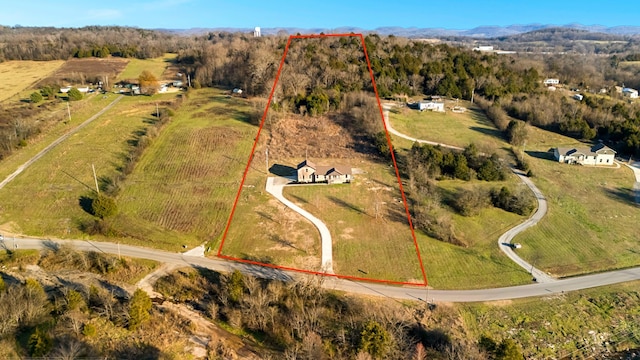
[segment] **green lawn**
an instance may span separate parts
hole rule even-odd
[[[164,56],[150,59],[131,59],[123,71],[118,76],[116,80],[137,79],[142,72],[146,70],[151,72],[157,79],[161,79],[164,71],[176,57],[176,54],[165,54]]]
[[[2,207],[0,214],[0,224],[9,231],[30,235],[69,238],[81,238],[86,236],[79,229],[82,223],[91,220],[92,216],[85,212],[79,204],[80,198],[89,194],[94,187],[91,165],[95,165],[98,177],[109,177],[116,173],[118,168],[123,162],[123,155],[134,132],[147,127],[151,114],[155,108],[155,103],[144,97],[128,97],[120,101],[116,106],[86,127],[57,146],[17,177],[0,191],[0,203]],[[5,163],[10,172],[41,148],[53,141],[55,132],[68,129],[57,128],[33,146],[8,159]],[[110,99],[97,96],[86,101],[76,115],[82,120],[108,104]]]
[[[640,220],[640,208],[632,202],[632,190],[634,177],[630,169],[624,167],[618,168],[600,168],[576,166],[558,163],[551,159],[552,155],[546,151],[555,143],[562,145],[576,143],[570,139],[538,129],[533,129],[527,147],[531,165],[535,175],[533,180],[545,195],[549,203],[549,212],[539,224],[516,237],[515,241],[522,243],[524,247],[518,251],[523,257],[537,266],[559,276],[568,276],[640,265],[640,244],[637,237]]]
[[[388,166],[360,161],[357,166],[365,173],[355,175],[352,184],[328,185],[293,186],[285,188],[285,196],[322,220],[331,231],[333,243],[334,270],[337,274],[396,281],[423,282],[417,254],[395,176],[389,170]]]
[[[458,105],[467,107],[467,111],[463,113],[455,113],[447,109],[445,113],[440,112],[424,111],[422,112],[404,107],[390,110],[390,121],[393,128],[398,131],[415,138],[433,141],[456,146],[464,147],[473,142],[478,146],[479,150],[486,153],[499,152],[500,156],[505,156],[501,149],[511,147],[504,140],[501,133],[479,108],[469,102],[460,101]]]

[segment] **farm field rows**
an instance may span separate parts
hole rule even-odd
[[[40,80],[55,71],[66,62],[62,60],[55,60],[53,61],[14,61],[0,62],[0,102],[1,102],[27,89]]]
[[[250,147],[257,128],[248,122],[252,109],[248,101],[234,98],[226,98],[218,89],[204,89],[197,91],[191,91],[189,97],[160,135],[143,155],[134,171],[128,178],[118,200],[120,212],[113,222],[117,227],[126,228],[129,235],[148,246],[159,247],[176,250],[183,245],[194,246],[209,240],[209,245],[214,245],[225,225],[250,151]]]
[[[533,180],[545,195],[549,203],[549,212],[539,224],[516,237],[515,241],[522,243],[524,247],[518,251],[523,257],[537,266],[555,275],[568,276],[640,265],[640,244],[637,237],[638,223],[640,223],[640,209],[633,201],[633,191],[634,177],[631,170],[625,167],[615,168],[576,166],[561,164],[553,160],[553,154],[547,151],[555,141],[560,145],[571,144],[573,140],[539,129],[532,129],[530,139],[527,144],[527,152],[535,176]]]

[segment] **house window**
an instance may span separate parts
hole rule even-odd
[[[610,162],[610,158],[609,160],[608,158],[606,162],[609,163]]]
[[[600,164],[602,161],[601,157],[599,160]]]

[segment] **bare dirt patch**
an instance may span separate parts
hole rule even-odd
[[[372,153],[371,145],[363,138],[356,135],[348,128],[349,120],[346,115],[335,114],[330,116],[308,117],[291,115],[278,121],[271,127],[270,136],[268,140],[269,151],[273,156],[281,158],[301,158],[305,156],[316,159],[323,158],[346,159],[363,158],[369,158]]]
[[[121,58],[110,57],[108,58],[93,58],[71,59],[68,61],[50,76],[37,83],[43,85],[54,83],[60,84],[64,83],[77,84],[84,84],[101,79],[107,76],[111,79],[115,78],[123,71],[129,60]]]

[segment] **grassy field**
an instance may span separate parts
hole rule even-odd
[[[88,126],[59,145],[35,163],[0,191],[0,222],[2,228],[12,232],[32,235],[71,238],[81,238],[85,236],[79,229],[82,222],[91,221],[92,216],[85,212],[79,204],[80,197],[88,195],[94,187],[91,165],[95,164],[98,177],[111,177],[123,163],[123,155],[135,133],[147,127],[152,113],[155,109],[155,103],[144,97],[129,97],[122,100],[113,108]],[[37,146],[27,147],[29,151],[21,152],[6,160],[11,171],[24,159],[54,139],[48,135],[46,141],[40,141]],[[87,100],[83,109],[87,117],[111,102],[109,97],[105,98],[99,96]]]
[[[623,61],[619,63],[619,66],[623,67],[627,67],[640,68],[640,61]]]
[[[257,129],[246,122],[252,108],[247,100],[224,97],[219,90],[204,89],[192,92],[172,121],[144,154],[133,173],[129,176],[119,197],[120,213],[114,221],[117,227],[125,229],[130,236],[149,246],[178,249],[181,244],[196,245],[208,241],[213,242],[218,239],[226,223],[250,150],[251,143]]]
[[[284,189],[285,196],[325,222],[332,234],[334,263],[334,270],[337,274],[397,281],[423,282],[418,258],[395,176],[389,170],[389,166],[361,161],[357,166],[364,173],[355,175],[354,180],[351,184],[331,185],[291,186]]]
[[[136,79],[144,70],[150,71],[157,79],[161,79],[164,72],[176,57],[176,54],[165,54],[164,56],[151,59],[131,59],[123,71],[118,75],[117,80]]]
[[[535,176],[533,180],[545,195],[549,203],[549,212],[539,224],[516,237],[515,241],[522,243],[524,248],[518,250],[523,257],[543,269],[559,276],[567,276],[640,265],[640,244],[637,240],[638,223],[640,223],[640,207],[633,203],[632,189],[634,180],[631,170],[625,167],[612,168],[572,166],[555,162],[548,151],[551,146],[576,144],[574,140],[538,129],[532,129],[526,150]]]
[[[404,107],[392,109],[390,113],[390,121],[393,128],[400,132],[415,138],[439,142],[446,144],[464,147],[473,142],[477,145],[480,151],[488,153],[497,152],[504,157],[503,148],[510,147],[504,140],[501,133],[479,108],[469,102],[460,101],[458,105],[467,107],[467,111],[463,113],[455,113],[447,109],[446,113],[427,111],[422,112]]]
[[[569,293],[564,295],[541,298],[459,305],[462,316],[472,338],[478,339],[484,335],[498,341],[507,338],[515,340],[523,350],[524,357],[528,359],[546,359],[551,358],[576,359],[591,358],[595,352],[614,352],[637,348],[640,344],[640,339],[637,335],[640,331],[640,323],[637,318],[640,313],[640,294],[638,290],[640,283],[638,281],[618,285]]]
[[[51,74],[63,65],[66,61],[60,60],[54,61],[14,61],[0,62],[0,102],[5,100],[15,95],[28,88],[35,83]]]
[[[113,94],[107,94],[105,95],[89,95],[87,99],[83,101],[69,103],[69,109],[71,113],[71,121],[68,120],[67,103],[61,103],[57,105],[56,110],[52,111],[49,115],[52,119],[63,119],[58,121],[52,120],[43,130],[41,134],[29,139],[26,147],[12,153],[12,155],[2,160],[0,168],[0,178],[3,179],[52,142],[78,125],[83,122],[113,101],[118,96]]]

